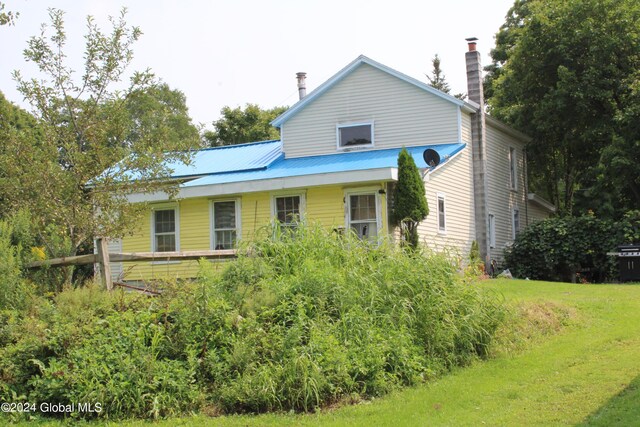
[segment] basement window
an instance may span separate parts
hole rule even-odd
[[[368,147],[373,146],[373,123],[353,123],[347,124],[337,125],[337,131],[338,149],[344,149],[364,147]]]

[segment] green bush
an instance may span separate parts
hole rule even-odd
[[[261,412],[277,410],[309,411],[335,402],[379,396],[398,387],[420,383],[487,354],[487,349],[504,314],[500,301],[463,282],[449,259],[401,250],[384,244],[377,247],[315,227],[302,227],[296,232],[270,236],[244,249],[238,260],[227,264],[222,274],[214,272],[210,263],[202,260],[199,278],[191,283],[164,283],[160,297],[150,297],[118,291],[110,294],[93,286],[63,292],[51,300],[39,298],[23,311],[13,311],[0,320],[0,398],[6,401],[22,395],[27,401],[57,403],[100,402],[104,411],[73,416],[110,418],[171,416],[197,410],[203,405],[227,412]]]
[[[577,272],[583,274],[590,281],[601,282],[617,278],[617,261],[615,257],[607,256],[607,252],[614,251],[619,244],[637,242],[640,238],[640,212],[631,210],[621,221],[614,221],[599,219],[592,215],[577,217],[565,217],[551,218],[534,223],[519,233],[512,247],[505,251],[505,261],[511,272],[518,277],[543,280],[575,281]]]

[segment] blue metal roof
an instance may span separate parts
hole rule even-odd
[[[234,172],[258,170],[265,168],[275,160],[283,156],[282,149],[282,143],[278,140],[258,142],[203,149],[196,152],[190,165],[186,165],[181,162],[176,162],[168,163],[167,166],[173,170],[172,177],[176,178]]]
[[[373,150],[348,152],[326,155],[286,159],[282,156],[275,157],[270,164],[263,168],[246,169],[233,172],[228,168],[222,172],[211,172],[207,176],[184,183],[182,187],[190,187],[279,178],[362,170],[397,167],[397,159],[400,148]],[[466,144],[462,143],[453,143],[449,144],[429,145],[413,147],[407,147],[419,168],[426,168],[427,166],[423,159],[422,154],[427,147],[435,150],[440,154],[441,164],[446,163],[449,158],[463,149]],[[238,152],[238,154],[243,153],[248,156],[254,154],[247,150]],[[244,162],[249,163],[250,159],[246,158]],[[248,144],[248,148],[256,144]]]

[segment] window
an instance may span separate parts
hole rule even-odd
[[[519,211],[518,209],[514,209],[513,212],[513,239],[515,239],[520,230]]]
[[[178,250],[177,227],[177,210],[175,207],[170,209],[157,209],[152,212],[152,243],[154,252],[172,252]]]
[[[438,222],[438,229],[441,233],[446,231],[446,223],[445,202],[445,198],[444,194],[438,193],[437,196],[437,200]]]
[[[378,223],[376,193],[370,193],[368,194],[354,194],[348,195],[348,225],[362,240],[376,240],[378,233]]]
[[[288,196],[278,196],[274,198],[274,215],[276,219],[282,227],[295,228],[297,223],[301,218],[301,213],[302,197],[299,195],[292,195]]]
[[[489,225],[488,230],[488,235],[490,248],[495,248],[496,243],[495,232],[495,217],[493,214],[489,214],[488,220],[489,218],[488,225]]]
[[[233,249],[236,244],[238,234],[239,212],[239,202],[235,200],[229,200],[225,201],[216,201],[212,202],[212,248],[216,250],[223,249]]]
[[[517,178],[518,174],[517,167],[517,160],[516,149],[510,146],[509,151],[509,156],[510,178],[510,188],[513,190],[517,190],[518,185]]]
[[[347,149],[353,147],[360,147],[373,146],[373,123],[353,123],[355,124],[338,125],[337,128],[338,148],[343,149]]]

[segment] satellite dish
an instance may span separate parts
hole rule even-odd
[[[440,156],[436,150],[432,149],[426,149],[423,153],[423,158],[428,167],[433,167],[437,166],[440,162]]]

